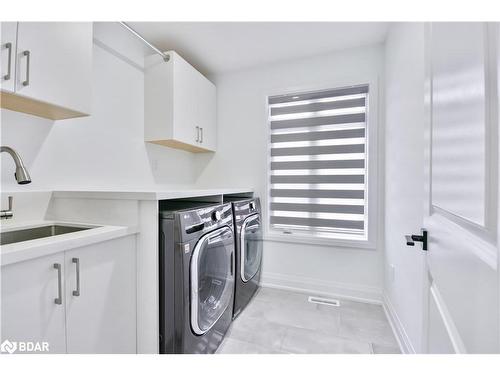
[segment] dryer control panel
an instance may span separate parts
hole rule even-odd
[[[252,214],[258,213],[262,212],[261,211],[260,201],[258,197],[250,199],[233,202],[235,221],[237,224],[242,222],[246,217]]]

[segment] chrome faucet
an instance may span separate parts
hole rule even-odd
[[[0,152],[6,152],[11,155],[15,163],[16,167],[15,177],[18,184],[27,184],[31,182],[30,176],[19,154],[15,150],[10,147],[6,146],[0,146]]]
[[[13,198],[14,197],[10,196],[8,198],[8,206],[9,206],[7,210],[1,210],[0,213],[0,219],[11,219],[13,216]]]
[[[31,182],[30,176],[19,154],[15,150],[10,147],[6,146],[0,146],[0,152],[7,152],[13,159],[15,163],[16,167],[15,177],[18,184],[27,184]],[[0,210],[0,219],[9,219],[13,217],[13,196],[8,197],[9,206],[7,210]]]

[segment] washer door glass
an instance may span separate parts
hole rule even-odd
[[[262,238],[262,230],[260,216],[258,213],[247,218],[242,225],[241,234],[240,251],[241,249],[241,267],[240,271],[241,279],[246,282],[255,276],[259,269],[261,264],[263,243]]]
[[[214,325],[230,304],[234,286],[233,263],[234,242],[232,229],[228,227],[223,227],[205,235],[200,239],[195,247],[191,260],[191,325],[194,332],[200,335],[206,332]]]

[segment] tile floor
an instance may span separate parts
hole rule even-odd
[[[247,307],[233,323],[217,352],[221,354],[287,353],[331,354],[338,353],[377,354],[400,353],[397,343],[381,306],[345,300],[340,300],[340,307],[308,303],[308,295],[304,294],[268,288],[261,288]]]

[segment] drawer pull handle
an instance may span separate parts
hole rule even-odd
[[[62,303],[62,281],[61,264],[57,263],[54,263],[53,265],[54,269],[56,269],[58,273],[58,297],[54,299],[54,303],[58,305],[61,305]]]

